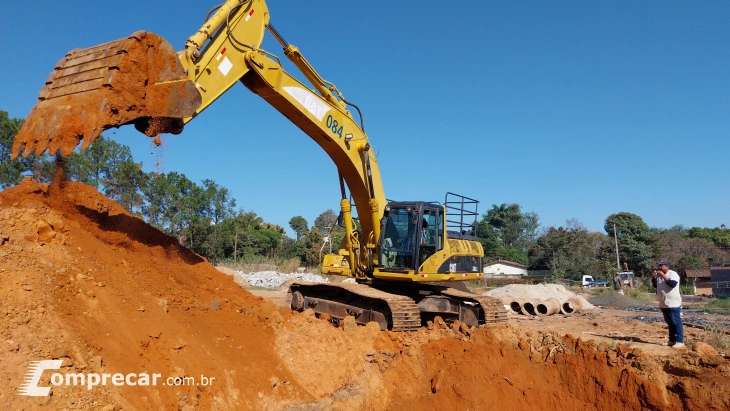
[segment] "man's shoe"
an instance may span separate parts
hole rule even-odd
[[[684,348],[685,346],[685,344],[683,343],[675,343],[672,347],[676,349]]]
[[[664,346],[668,346],[671,347],[675,346],[676,342],[672,341],[667,342],[661,344]]]

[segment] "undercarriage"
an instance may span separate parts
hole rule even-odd
[[[392,283],[374,282],[367,284],[340,283],[332,284],[297,282],[290,285],[289,294],[292,309],[298,311],[311,309],[318,315],[326,314],[335,324],[351,315],[359,325],[364,325],[370,322],[377,322],[382,330],[401,331],[414,331],[439,315],[446,322],[460,321],[469,326],[506,322],[507,313],[501,301],[491,297],[482,296],[466,291],[466,287],[453,288],[442,285],[422,283]]]

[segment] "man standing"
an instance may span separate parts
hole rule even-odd
[[[652,275],[652,282],[656,289],[657,299],[665,320],[668,326],[669,332],[669,340],[666,345],[676,348],[681,348],[685,346],[683,342],[683,328],[681,318],[681,297],[679,283],[680,279],[678,274],[674,271],[670,269],[670,262],[663,258],[658,264],[658,270],[655,270]]]
[[[618,274],[617,272],[613,280],[614,288],[615,291],[623,295],[624,293],[622,287],[622,283],[619,272]]]

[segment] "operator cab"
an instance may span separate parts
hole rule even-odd
[[[447,193],[443,205],[436,202],[402,202],[388,201],[381,223],[380,253],[379,258],[381,271],[404,273],[410,271],[418,273],[420,268],[429,257],[443,249],[447,239],[477,241],[475,230],[478,214],[478,201],[458,194]],[[451,256],[437,271],[443,273],[448,271],[477,272],[481,270],[481,255],[472,255]],[[449,216],[445,215],[448,209]]]
[[[382,269],[389,271],[401,271],[416,270],[430,256],[443,248],[443,207],[436,203],[422,202],[390,202],[386,208],[386,212],[381,222],[380,257]]]

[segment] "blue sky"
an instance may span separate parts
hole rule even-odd
[[[651,227],[730,225],[728,171],[730,145],[730,2],[724,1],[466,1],[455,3],[431,1],[366,2],[269,0],[271,20],[287,41],[299,47],[317,70],[364,110],[366,129],[377,154],[388,199],[442,201],[446,190],[480,199],[480,211],[501,203],[519,203],[525,211],[538,212],[542,226],[559,225],[574,217],[591,230],[602,231],[606,216],[621,211],[636,213]],[[149,140],[130,127],[107,131],[105,135],[130,146],[147,171],[177,171],[196,181],[209,178],[229,188],[241,206],[287,228],[290,217],[301,214],[311,223],[320,212],[340,207],[336,167],[316,144],[262,100],[238,84],[176,136],[164,136],[162,149],[153,149]],[[0,108],[14,117],[26,117],[54,64],[68,51],[120,38],[141,29],[161,34],[179,51],[216,1],[129,0],[122,2],[0,0],[0,50],[6,62],[0,66]],[[278,44],[269,35],[263,47],[284,57]]]

